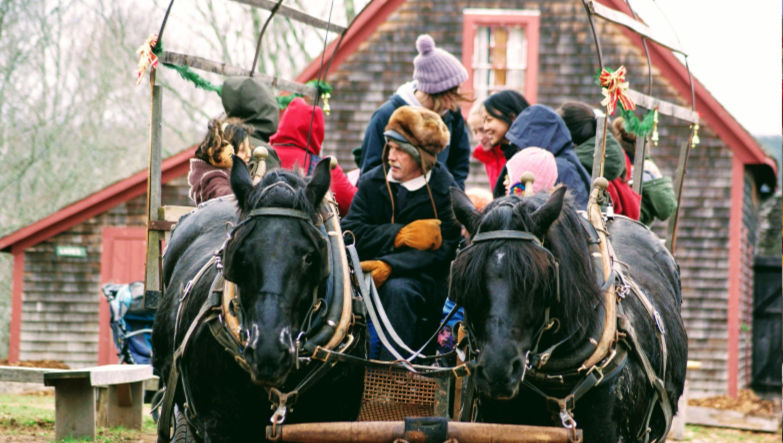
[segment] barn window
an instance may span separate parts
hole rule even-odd
[[[530,103],[536,103],[537,87],[539,12],[527,10],[503,10],[465,9],[463,13],[463,63],[468,69],[469,76],[466,89],[471,90],[476,99],[480,101],[495,92],[504,89],[514,89],[522,93]]]

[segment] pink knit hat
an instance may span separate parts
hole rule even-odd
[[[466,81],[468,77],[466,69],[456,57],[444,50],[436,47],[431,35],[423,34],[416,39],[416,47],[419,53],[414,60],[414,70],[413,77],[416,83],[416,89],[429,94],[441,93],[457,86]]]
[[[521,175],[526,172],[532,172],[535,178],[533,184],[533,194],[543,190],[548,190],[555,185],[558,176],[557,167],[554,156],[550,152],[538,147],[528,147],[518,152],[511,157],[506,164],[508,173],[509,183],[507,190],[513,189],[515,185],[519,184]]]

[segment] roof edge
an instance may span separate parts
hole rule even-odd
[[[371,0],[351,22],[335,55],[335,49],[340,37],[335,39],[304,68],[295,80],[301,84],[317,78],[321,69],[321,61],[330,68],[322,77],[325,78],[345,61],[347,57],[357,50],[358,46],[382,24],[390,14],[394,12],[405,0]],[[328,61],[333,57],[332,64]]]
[[[695,76],[693,76],[694,92],[696,101],[695,108],[699,115],[701,120],[707,122],[712,130],[726,143],[744,164],[748,165],[753,164],[764,165],[770,168],[776,176],[778,172],[776,162],[766,153],[758,142],[720,103]],[[652,64],[660,69],[664,77],[669,79],[673,87],[684,97],[690,97],[691,93],[688,70],[671,51],[655,43],[648,44]],[[632,17],[631,11],[623,0],[600,0],[601,2]],[[642,39],[637,34],[623,26],[619,25],[623,33],[631,38],[632,42],[638,47],[643,49]]]
[[[10,252],[13,247],[25,248],[41,242],[78,224],[100,213],[146,192],[148,169],[145,169],[127,178],[108,186],[76,202],[64,207],[57,211],[0,239],[0,252]],[[164,160],[161,165],[162,183],[166,183],[176,177],[186,172],[189,167],[189,159],[194,155],[196,146],[194,145]]]

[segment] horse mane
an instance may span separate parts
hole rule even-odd
[[[510,280],[510,285],[515,289],[512,294],[513,302],[523,306],[556,306],[556,292],[554,270],[548,254],[539,246],[532,242],[520,241],[495,240],[471,245],[455,260],[452,273],[453,300],[470,312],[485,312],[488,308],[486,301],[487,276],[484,268],[494,253],[504,253],[501,273]],[[566,201],[560,214],[544,235],[543,244],[558,261],[560,274],[560,303],[562,307],[562,323],[568,333],[575,329],[584,328],[590,323],[594,306],[601,302],[599,289],[592,271],[588,247],[589,238],[570,202]],[[477,232],[486,232],[500,230],[512,230],[535,232],[535,226],[531,214],[545,203],[549,196],[546,192],[529,197],[509,196],[498,199],[489,204],[481,214]]]

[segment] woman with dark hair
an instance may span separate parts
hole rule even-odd
[[[639,219],[640,202],[641,198],[629,185],[631,174],[631,162],[616,139],[609,130],[606,136],[603,177],[610,181],[607,190],[612,200],[614,213],[625,215],[635,220]],[[561,116],[571,134],[577,156],[587,171],[592,171],[596,141],[597,120],[595,110],[585,102],[566,102],[557,109],[557,113]]]
[[[483,130],[493,152],[503,154],[503,167],[495,176],[494,181],[490,176],[490,184],[493,188],[493,194],[496,198],[505,194],[505,187],[503,183],[507,172],[505,166],[506,161],[519,151],[518,147],[512,146],[506,138],[506,133],[514,121],[529,105],[526,99],[519,92],[512,90],[502,90],[487,97],[483,102],[484,122]]]

